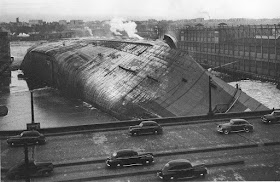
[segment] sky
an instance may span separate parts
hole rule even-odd
[[[41,19],[48,22],[62,20],[80,19],[85,21],[104,20],[108,20],[114,18],[124,18],[128,20],[145,20],[149,19],[166,20],[191,19],[195,18],[216,19],[243,18],[280,18],[280,0],[0,0],[0,22],[15,22],[18,16],[19,20],[27,22],[32,19]]]

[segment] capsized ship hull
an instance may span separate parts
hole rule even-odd
[[[233,112],[249,110],[263,110],[267,108],[240,90],[233,87],[213,76],[204,69],[190,56],[186,53],[178,50],[172,49],[163,42],[145,41],[84,40],[70,40],[58,42],[41,44],[30,49],[26,55],[22,63],[21,68],[26,76],[36,76],[45,81],[50,85],[61,90],[64,93],[78,97],[100,109],[109,113],[120,119],[127,119],[165,117],[183,116],[203,114],[207,114],[209,110],[209,76],[212,77],[211,91],[212,109],[215,112]]]

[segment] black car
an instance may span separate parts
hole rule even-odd
[[[175,160],[170,161],[166,164],[165,164],[163,168],[159,171],[158,170],[157,176],[162,179],[165,180],[185,178],[194,178],[202,176],[203,178],[207,173],[207,169],[204,164],[201,164],[193,165],[189,160],[185,159],[177,159]]]
[[[271,112],[273,113],[267,114],[262,117],[261,118],[263,122],[264,123],[268,124],[273,123],[280,122],[280,110],[275,111]]]
[[[147,153],[137,154],[139,153],[131,149],[124,149],[113,153],[110,157],[108,157],[106,161],[106,165],[109,167],[118,167],[136,165],[146,165],[151,164],[154,162],[154,158],[152,153]]]
[[[129,133],[132,135],[151,134],[161,134],[163,130],[162,129],[162,128],[157,122],[153,121],[143,121],[138,125],[134,126],[130,126],[129,129]]]
[[[24,131],[19,135],[13,136],[7,139],[7,143],[12,146],[15,145],[23,145],[24,143],[31,144],[45,144],[46,142],[45,136],[37,131],[36,130],[33,130],[29,131]]]
[[[217,131],[221,133],[228,134],[231,132],[239,132],[243,131],[248,132],[253,131],[253,125],[246,120],[244,119],[231,119],[230,122],[222,124],[219,124],[217,127]]]
[[[9,169],[6,175],[7,178],[10,179],[24,179],[26,176],[27,173],[29,177],[38,177],[49,176],[53,171],[53,164],[49,162],[36,162],[32,160],[29,160],[28,167],[28,171],[26,174],[26,166],[25,161],[23,161],[13,167]]]

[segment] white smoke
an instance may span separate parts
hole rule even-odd
[[[202,17],[206,19],[210,20],[210,13],[209,12],[205,10],[206,11],[201,11],[198,13],[199,17]]]
[[[92,30],[88,27],[84,27],[84,29],[86,29],[91,37],[93,36]]]
[[[131,21],[126,21],[125,19],[121,18],[114,18],[109,22],[110,28],[111,31],[116,35],[123,35],[118,31],[125,31],[130,38],[134,38],[143,39],[142,37],[136,34],[137,30],[136,29],[137,24],[135,22]]]
[[[29,37],[31,35],[23,33],[19,33],[18,37]]]

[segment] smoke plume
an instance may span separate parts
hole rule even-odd
[[[135,22],[131,21],[126,21],[125,19],[121,18],[114,18],[109,22],[110,28],[111,31],[116,35],[124,35],[120,32],[125,31],[130,38],[134,38],[143,39],[142,37],[136,34],[137,30],[136,31],[136,26],[137,26]]]
[[[84,29],[88,31],[89,34],[92,38],[93,35],[92,30],[88,27],[84,27]]]
[[[210,15],[208,11],[200,11],[199,13],[199,17],[203,17],[203,18],[211,20],[210,19]],[[206,16],[206,17],[205,18],[205,16]]]

